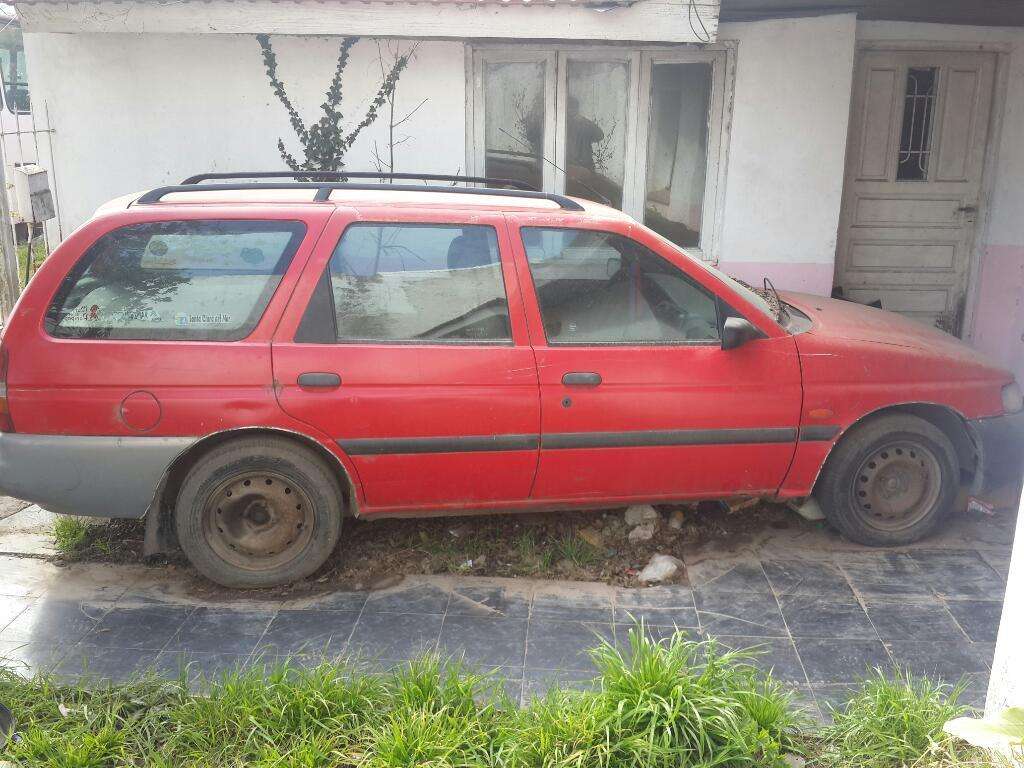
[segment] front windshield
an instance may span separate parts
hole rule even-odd
[[[779,308],[775,308],[767,300],[745,284],[727,275],[718,269],[709,265],[699,258],[692,256],[673,242],[652,231],[658,239],[673,250],[686,256],[688,260],[697,265],[714,278],[724,283],[730,288],[740,294],[743,298],[780,324],[785,325],[785,309],[780,301]]]

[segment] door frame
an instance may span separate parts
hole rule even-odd
[[[961,340],[968,340],[973,336],[980,271],[991,218],[991,208],[1005,109],[1009,59],[1012,47],[1009,43],[968,42],[970,41],[857,39],[853,68],[855,75],[862,54],[869,52],[885,52],[902,53],[913,52],[990,53],[995,55],[995,68],[992,97],[979,188],[979,215],[975,222],[972,240],[967,251],[969,260],[965,290],[964,314],[960,330]],[[855,94],[851,89],[850,110],[847,132],[842,199],[833,265],[833,286],[836,280],[840,262],[840,235],[847,213],[847,187],[850,177],[850,167],[853,160],[850,143],[852,125],[855,118]],[[852,90],[858,87],[855,77],[850,85]]]

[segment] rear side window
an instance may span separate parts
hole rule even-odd
[[[511,341],[508,307],[495,229],[480,225],[402,224],[354,224],[347,228],[334,251],[325,278],[320,281],[296,336],[296,341],[452,342],[498,343]],[[335,326],[327,334],[314,331],[326,320]]]
[[[204,220],[148,223],[127,226],[104,235],[88,250],[65,279],[46,315],[47,333],[60,338],[230,341],[245,338],[259,321],[305,233],[304,223],[291,221],[255,221]]]

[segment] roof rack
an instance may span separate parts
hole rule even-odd
[[[197,184],[204,181],[215,180],[250,179],[300,179],[304,181],[332,181],[343,183],[351,179],[387,179],[476,183],[488,185],[492,187],[508,187],[528,191],[540,191],[528,183],[519,180],[491,177],[458,175],[352,171],[257,171],[253,172],[214,172],[190,176],[181,182],[182,185]]]
[[[314,202],[328,201],[333,190],[350,190],[420,192],[549,200],[557,204],[562,210],[581,211],[586,210],[578,202],[562,195],[540,192],[519,181],[484,177],[425,174],[401,174],[366,172],[330,172],[308,171],[295,173],[289,172],[212,173],[192,176],[179,185],[166,186],[153,189],[140,196],[135,204],[150,204],[159,202],[165,195],[183,192],[195,192],[199,188],[210,191],[234,191],[280,189],[315,189]],[[327,180],[340,178],[419,179],[423,180],[512,185],[517,189],[505,189],[490,187],[466,187],[384,183],[370,184]],[[318,182],[243,182],[202,184],[198,183],[207,179],[255,178],[322,178],[326,179]]]

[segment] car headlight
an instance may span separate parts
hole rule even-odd
[[[1024,408],[1024,397],[1019,386],[1015,381],[1004,386],[1001,391],[1003,408],[1005,413],[1015,413]]]

